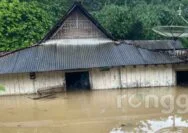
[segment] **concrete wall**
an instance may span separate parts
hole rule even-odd
[[[172,65],[159,65],[155,66],[153,65],[151,66],[141,66],[133,67],[133,66],[118,68],[113,68],[109,70],[103,71],[100,69],[93,69],[89,71],[90,75],[90,81],[92,89],[96,90],[103,89],[113,89],[122,88],[143,87],[172,86],[176,84],[176,78],[175,69],[172,68]],[[56,72],[50,72],[36,73],[36,79],[34,80],[30,79],[29,74],[30,73],[16,74],[12,74],[0,75],[0,88],[3,87],[5,88],[5,92],[0,90],[0,95],[7,95],[20,94],[35,93],[38,89],[42,88],[46,88],[56,86],[61,86],[63,87],[65,80],[65,76],[64,72],[60,71]]]

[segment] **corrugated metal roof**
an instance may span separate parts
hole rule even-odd
[[[153,50],[173,50],[174,48],[177,49],[182,49],[183,47],[182,43],[180,41],[168,40],[133,40],[135,41],[131,40],[127,40],[122,42],[130,45],[132,45],[146,49]]]
[[[175,57],[172,57],[164,53],[157,52],[151,51],[144,49],[138,48],[132,45],[127,45],[125,44],[115,45],[111,43],[110,44],[96,45],[80,45],[76,46],[72,45],[47,45],[45,46],[41,45],[29,48],[22,50],[16,52],[0,58],[0,74],[7,73],[11,73],[34,72],[48,71],[61,70],[85,69],[91,68],[110,67],[122,66],[133,65],[156,64],[165,64],[182,62],[181,60]]]
[[[0,57],[5,55],[9,53],[10,53],[12,52],[0,51]]]

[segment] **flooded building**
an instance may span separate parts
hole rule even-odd
[[[75,3],[66,14],[48,33],[38,44],[31,47],[19,50],[3,55],[0,59],[0,89],[5,90],[0,92],[0,95],[8,95],[34,93],[40,89],[59,88],[65,91],[77,89],[92,89],[90,90],[107,89],[129,88],[138,87],[149,87],[172,86],[177,85],[176,72],[179,71],[186,70],[186,66],[183,60],[169,53],[170,51],[174,51],[174,49],[182,49],[181,43],[178,42],[174,45],[171,40],[147,41],[115,41],[112,35],[105,30],[88,12],[80,3]]]

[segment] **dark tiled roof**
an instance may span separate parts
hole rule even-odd
[[[165,64],[178,63],[182,61],[177,58],[168,55],[163,53],[151,51],[144,49],[138,48],[132,45],[121,44],[117,45],[112,44],[94,45],[83,45],[75,46],[67,45],[63,46],[53,45],[46,45],[44,46],[40,45],[18,51],[0,58],[0,73],[11,73],[32,72],[53,71],[58,70],[62,70],[85,69],[92,68],[109,67],[123,66],[132,65],[136,65],[159,64]]]
[[[128,41],[124,41],[124,43],[131,45],[132,45],[146,49],[153,50],[173,50],[174,48],[177,49],[182,49],[183,47],[182,43],[179,41],[174,42],[173,40],[137,40],[133,41],[132,40]]]

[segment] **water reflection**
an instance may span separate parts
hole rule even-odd
[[[136,132],[154,132],[158,133],[169,132],[185,132],[186,128],[188,128],[188,122],[187,120],[183,120],[182,117],[174,116],[169,116],[169,117],[157,119],[156,120],[152,120],[140,121],[140,123],[139,127],[135,128]]]
[[[141,102],[144,103],[145,97],[148,95],[156,95],[160,98],[165,95],[168,94],[172,95],[176,97],[182,94],[188,94],[188,88],[145,88],[146,89],[110,90],[104,91],[82,92],[74,92],[65,94],[61,94],[57,95],[55,99],[47,99],[39,100],[35,101],[27,98],[27,96],[5,97],[0,97],[0,133],[69,133],[78,133],[76,132],[85,133],[130,133],[134,132],[139,133],[146,132],[150,133],[154,132],[158,133],[167,132],[188,132],[188,114],[178,114],[176,110],[180,107],[176,106],[173,113],[167,114],[162,113],[161,111],[163,107],[161,106],[156,107],[151,105],[148,109],[142,104],[138,108],[134,108],[130,106],[128,101],[130,96],[134,94],[136,95],[133,98],[133,103]]]
[[[129,133],[133,132],[140,133],[154,133],[152,132],[159,133],[178,133],[187,132],[188,130],[185,128],[188,128],[188,122],[187,120],[183,120],[181,117],[175,116],[170,116],[166,118],[162,118],[153,120],[145,120],[138,122],[138,124],[136,126],[123,124],[123,127],[122,125],[118,128],[113,128],[110,133]]]

